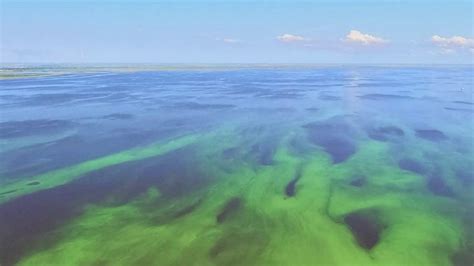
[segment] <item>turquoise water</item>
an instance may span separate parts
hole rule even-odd
[[[396,66],[384,67],[289,67],[236,67],[230,68],[157,70],[120,72],[115,70],[87,71],[60,69],[61,75],[1,80],[0,157],[0,265],[21,265],[473,265],[473,206],[473,68],[461,66],[431,67]]]

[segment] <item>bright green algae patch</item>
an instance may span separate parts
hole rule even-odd
[[[91,160],[36,176],[28,178],[23,178],[19,181],[3,185],[0,189],[0,204],[7,201],[23,195],[58,186],[69,182],[87,173],[107,167],[127,162],[140,160],[154,156],[158,156],[194,143],[201,135],[188,135],[170,140],[166,142],[161,141],[146,147],[139,147]],[[32,182],[37,182],[33,187]]]
[[[263,165],[247,158],[249,139],[239,139],[226,136],[217,141],[202,141],[198,145],[201,149],[196,156],[209,174],[218,177],[211,185],[171,201],[163,196],[159,187],[153,187],[129,203],[116,206],[90,205],[84,214],[59,229],[61,237],[52,247],[37,251],[20,261],[19,265],[451,265],[450,256],[459,248],[463,238],[463,229],[459,214],[463,208],[455,199],[433,195],[424,189],[423,177],[399,169],[388,154],[388,145],[378,142],[366,141],[359,143],[359,151],[346,162],[334,165],[325,153],[315,152],[296,154],[289,149],[287,139],[280,142],[273,156],[273,163]],[[371,213],[381,226],[379,240],[372,249],[363,249],[343,219],[353,213]],[[354,174],[367,176],[366,184],[362,187],[350,186]],[[218,155],[234,145],[238,147],[233,157],[228,160]],[[296,176],[294,194],[288,195],[285,190]]]

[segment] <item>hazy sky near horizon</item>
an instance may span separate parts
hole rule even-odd
[[[1,0],[1,62],[22,63],[190,63],[446,63],[473,63],[474,52],[473,1],[449,0],[409,0],[315,1],[268,0],[258,2],[246,0],[187,0],[162,1],[142,0],[135,1],[117,0],[89,1],[78,0]]]

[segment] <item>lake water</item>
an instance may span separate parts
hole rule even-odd
[[[370,265],[472,265],[474,261],[474,209],[473,68],[460,66],[430,67],[306,66],[308,67],[149,70],[145,71],[69,71],[65,74],[0,80],[0,265]]]

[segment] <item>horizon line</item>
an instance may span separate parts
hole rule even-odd
[[[381,62],[373,63],[355,63],[351,62],[331,63],[312,63],[294,62],[290,63],[284,62],[269,63],[261,62],[241,62],[237,63],[233,62],[214,62],[210,63],[204,62],[163,62],[159,63],[155,62],[0,62],[0,68],[8,67],[8,65],[45,65],[82,66],[80,65],[87,66],[112,66],[143,65],[150,66],[247,66],[307,66],[350,65],[373,66],[381,66],[414,65],[431,65],[444,66],[455,65],[474,66],[474,62],[466,63],[436,63],[432,62],[420,63],[397,63],[389,62],[385,63]]]

